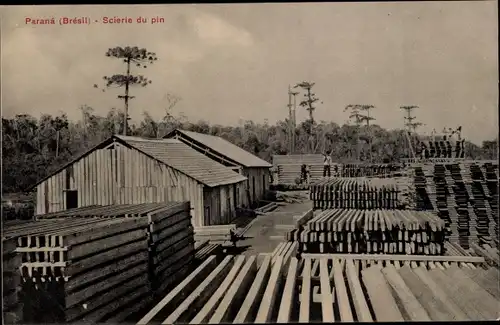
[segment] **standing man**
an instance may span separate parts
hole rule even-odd
[[[310,168],[310,166],[308,165],[306,165],[306,184],[309,184],[311,179]]]
[[[324,162],[323,177],[327,177],[325,176],[331,177],[331,165],[332,159],[330,155],[330,152],[325,153],[327,154],[323,153],[324,158]]]
[[[306,164],[302,164],[301,167],[300,184],[305,184],[303,183],[307,182],[307,168]]]

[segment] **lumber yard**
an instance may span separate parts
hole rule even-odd
[[[500,294],[498,286],[500,256],[498,250],[498,164],[487,162],[410,162],[400,170],[401,175],[392,177],[376,175],[320,177],[308,186],[308,191],[276,192],[272,200],[266,201],[256,192],[257,205],[250,206],[253,196],[245,201],[249,204],[246,208],[228,207],[224,210],[206,206],[202,215],[197,192],[184,195],[173,192],[167,196],[183,199],[168,201],[134,195],[134,204],[91,204],[39,213],[32,220],[4,222],[2,234],[3,281],[3,313],[7,324],[38,323],[111,323],[128,322],[140,324],[215,323],[265,323],[355,321],[420,321],[491,320],[499,317]],[[213,193],[225,193],[229,199],[243,196],[230,194],[238,188],[242,178],[214,164],[213,169],[234,179],[236,183],[212,182],[192,172],[193,180],[207,187],[199,190],[215,197],[204,196],[203,201],[218,207],[225,201]],[[157,140],[168,149],[173,145],[188,151],[181,142]],[[363,164],[365,174],[380,167]],[[266,180],[253,187],[260,189],[270,185]],[[225,214],[223,219],[206,210]]]

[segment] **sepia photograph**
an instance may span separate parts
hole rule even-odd
[[[138,324],[298,323],[498,320],[500,316],[499,189],[499,83],[498,0],[470,1],[405,1],[147,4],[143,5],[0,5],[0,55],[2,230],[2,317],[4,324]]]

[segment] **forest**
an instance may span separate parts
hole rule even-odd
[[[2,118],[3,193],[23,192],[37,181],[114,134],[124,134],[124,113],[116,109],[111,109],[105,117],[95,114],[93,109],[87,106],[81,106],[82,120],[72,121],[64,114],[54,116],[45,114],[38,119],[29,115],[21,114],[11,118]],[[314,122],[312,129],[310,119],[296,125],[295,132],[295,149],[293,153],[320,153],[329,150],[335,162],[353,162],[357,160],[383,163],[396,162],[407,155],[405,135],[402,130],[387,130],[375,124],[369,126],[349,125],[323,121]],[[232,126],[212,125],[204,121],[192,122],[182,115],[174,116],[170,110],[166,109],[164,118],[158,121],[152,118],[150,114],[144,112],[142,121],[135,123],[128,121],[126,134],[136,136],[151,138],[160,138],[176,128],[219,136],[272,163],[272,155],[290,153],[289,138],[289,124],[286,119],[275,124],[264,123],[260,124],[248,121]],[[481,147],[469,142],[466,143],[467,159],[496,159],[495,149],[498,140],[493,141],[484,141]]]

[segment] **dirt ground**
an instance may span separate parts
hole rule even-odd
[[[283,237],[287,230],[279,225],[294,225],[294,216],[300,215],[312,208],[312,201],[307,201],[303,203],[296,203],[280,206],[275,210],[264,215],[260,215],[256,217],[251,226],[244,235],[245,239],[238,242],[238,246],[242,248],[248,248],[242,253],[246,256],[271,252],[276,248],[279,243],[283,241]]]

